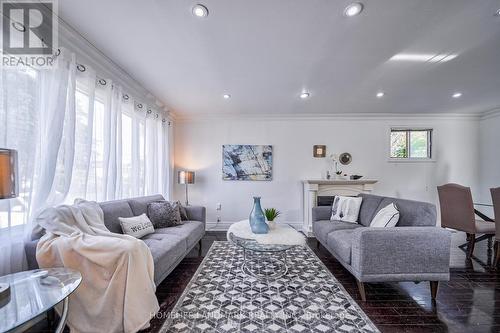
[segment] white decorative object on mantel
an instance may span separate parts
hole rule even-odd
[[[314,235],[312,231],[312,208],[317,206],[317,196],[334,196],[338,195],[347,196],[355,196],[361,193],[369,193],[373,191],[374,185],[378,181],[371,179],[360,179],[358,180],[303,180],[303,212],[304,216],[303,231],[308,237],[313,237]]]

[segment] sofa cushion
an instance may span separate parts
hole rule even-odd
[[[129,199],[128,202],[135,216],[137,216],[146,213],[147,215],[147,205],[152,202],[159,201],[163,201],[165,200],[163,196],[159,194],[158,195],[154,195],[150,196],[140,197]]]
[[[398,227],[405,226],[435,226],[437,217],[436,209],[435,205],[429,203],[395,198],[385,197],[380,203],[377,212],[392,203],[396,204],[400,213],[400,219],[399,217]]]
[[[341,259],[344,263],[349,264],[351,263],[351,252],[353,235],[354,229],[347,229],[343,230],[339,230],[328,234],[327,243],[328,247],[334,252],[337,258]]]
[[[155,283],[157,284],[162,281],[158,281],[163,275],[168,270],[184,255],[187,250],[185,240],[179,236],[168,234],[155,232],[155,233],[144,236],[142,239],[150,249],[154,261]]]
[[[174,235],[182,239],[186,242],[186,248],[190,248],[195,245],[198,240],[202,237],[204,233],[204,229],[205,225],[201,222],[197,221],[185,221],[184,224],[170,227],[164,228],[155,229],[155,233],[162,234]]]
[[[354,223],[338,221],[323,220],[321,221],[317,221],[313,222],[313,230],[315,237],[324,243],[327,243],[328,234],[334,231],[346,229],[353,229],[361,227],[359,224],[354,224]]]
[[[366,194],[362,194],[358,195],[363,198],[360,210],[359,217],[359,223],[365,226],[370,226],[371,222],[377,211],[383,198],[383,197]]]
[[[111,201],[99,203],[99,207],[100,206],[104,214],[104,223],[108,230],[114,233],[122,234],[122,229],[118,218],[123,217],[125,218],[134,216],[130,206],[126,200],[118,200],[116,201]]]

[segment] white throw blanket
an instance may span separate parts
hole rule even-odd
[[[153,259],[149,249],[143,241],[130,236],[112,233],[105,228],[102,209],[96,202],[78,201],[73,205],[46,209],[36,220],[47,232],[38,243],[36,255],[40,267],[66,267],[80,271],[83,277],[81,285],[70,297],[69,303],[68,324],[72,332],[88,333],[93,332],[135,332],[149,326],[149,321],[159,309],[155,292]]]

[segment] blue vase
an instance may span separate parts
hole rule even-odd
[[[249,221],[252,232],[256,234],[267,234],[269,230],[269,228],[266,222],[265,216],[260,203],[260,197],[254,197],[254,205],[249,217]]]

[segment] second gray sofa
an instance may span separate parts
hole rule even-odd
[[[337,221],[330,221],[331,213],[331,207],[314,207],[312,211],[313,231],[318,242],[322,244],[347,270],[353,274],[357,281],[362,300],[366,300],[364,282],[409,281],[430,281],[432,300],[436,297],[438,281],[448,281],[450,276],[449,271],[451,233],[445,229],[436,227],[436,207],[429,203],[406,200],[365,194],[360,194],[363,199],[359,214],[358,223],[352,223]],[[369,226],[376,213],[391,203],[395,203],[400,212],[400,220],[394,228],[375,228]]]
[[[155,233],[144,236],[142,239],[149,248],[153,257],[154,263],[154,278],[156,285],[159,285],[178,264],[195,246],[199,245],[201,252],[201,240],[205,233],[205,228],[206,212],[205,207],[189,206],[185,206],[189,220],[184,222],[184,224],[172,227],[155,229]],[[147,212],[147,205],[152,202],[165,200],[162,195],[149,196],[120,200],[104,202],[98,203],[104,212],[104,222],[107,228],[112,232],[121,234],[122,230],[118,218],[137,216]],[[36,245],[44,232],[36,232],[31,236],[32,240],[24,245],[27,257],[29,269],[34,269],[39,268],[36,259]]]

